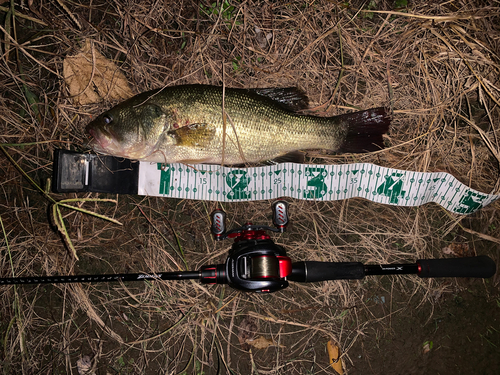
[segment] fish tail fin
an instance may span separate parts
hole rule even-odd
[[[347,128],[347,133],[345,139],[339,148],[338,152],[349,153],[359,153],[377,151],[384,148],[383,136],[389,129],[392,118],[390,111],[384,107],[379,107],[362,111],[340,115],[340,120]]]

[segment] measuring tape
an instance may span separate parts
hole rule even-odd
[[[334,201],[357,197],[364,198],[377,203],[402,206],[418,206],[431,202],[437,203],[452,212],[460,214],[470,214],[499,199],[500,195],[485,194],[467,187],[451,175],[444,172],[427,173],[398,170],[365,163],[338,165],[314,165],[286,163],[269,166],[245,168],[234,168],[211,165],[158,164],[140,161],[138,187],[138,194],[142,195],[226,202],[236,202],[275,199],[282,197],[289,197],[297,199],[321,201]]]

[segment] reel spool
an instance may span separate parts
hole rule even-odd
[[[251,257],[250,274],[250,279],[279,279],[280,277],[279,259],[275,256],[268,256],[265,255],[261,256]]]

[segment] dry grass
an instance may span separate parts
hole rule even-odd
[[[229,1],[233,9],[190,1],[94,1],[90,4],[59,0],[55,2],[37,2],[8,14],[9,3],[1,4],[0,143],[11,144],[3,150],[43,189],[51,172],[52,153],[55,148],[86,150],[85,123],[112,103],[77,106],[68,95],[62,76],[63,59],[78,52],[86,40],[122,69],[136,93],[166,85],[202,83],[235,87],[276,87],[297,86],[307,92],[316,113],[333,115],[349,109],[391,105],[395,114],[385,151],[368,155],[343,155],[309,154],[312,162],[342,163],[364,161],[395,168],[420,171],[446,171],[473,188],[486,192],[498,191],[500,92],[500,4],[478,1],[430,2],[394,13],[394,3],[380,0],[371,11],[357,9],[363,2],[272,2],[263,0]],[[97,373],[215,373],[217,368],[239,374],[330,373],[325,348],[329,338],[341,344],[348,373],[353,361],[348,350],[376,319],[369,310],[374,285],[391,293],[395,288],[417,305],[434,304],[440,294],[455,289],[455,283],[397,277],[391,279],[294,285],[287,290],[271,295],[242,294],[223,286],[209,287],[193,282],[179,282],[1,287],[1,355],[4,373],[77,373],[76,361],[88,354]],[[123,227],[69,209],[61,211],[80,260],[76,261],[50,223],[47,206],[51,202],[24,178],[12,162],[2,153],[0,171],[0,215],[7,234],[0,239],[2,277],[12,276],[154,271],[174,271],[187,265],[192,269],[224,260],[231,242],[214,243],[209,233],[209,214],[217,205],[212,202],[181,201],[120,195],[116,204],[91,202],[77,203],[85,208],[121,221]],[[500,237],[497,202],[471,217],[458,217],[433,204],[417,208],[388,207],[356,199],[329,203],[293,201],[291,230],[275,238],[295,260],[360,261],[367,263],[404,262],[423,257],[441,256],[440,250],[450,241],[466,241],[479,252],[493,254],[498,261],[498,244],[483,239]],[[224,205],[233,226],[249,221],[265,224],[270,222],[269,202]],[[243,351],[238,342],[238,327],[247,315],[253,318],[259,334],[279,344],[264,350]],[[75,198],[74,194],[50,196],[54,199]],[[97,194],[82,194],[77,197],[95,198]]]

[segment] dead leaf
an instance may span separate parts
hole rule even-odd
[[[259,45],[262,49],[265,49],[267,47],[271,40],[273,35],[272,33],[268,33],[266,34],[258,27],[256,25],[254,29],[256,34],[256,39]]]
[[[84,356],[78,360],[77,363],[77,370],[79,374],[80,375],[95,375],[95,373],[92,369],[92,365],[91,360],[89,356]]]
[[[425,343],[424,341],[423,348],[423,353],[426,354],[431,351],[431,350],[433,347],[433,342],[431,341],[426,341]]]
[[[247,316],[242,321],[239,326],[238,333],[238,339],[241,346],[243,350],[249,350],[251,346],[248,342],[254,338],[258,328],[256,322],[256,321],[253,317]]]
[[[74,56],[69,56],[64,59],[63,64],[63,73],[65,81],[68,86],[70,95],[73,99],[74,104],[81,105],[92,104],[100,102],[104,99],[109,100],[125,100],[134,95],[125,77],[118,67],[111,61],[107,59],[94,48],[91,42],[87,41],[81,52]]]
[[[340,357],[340,348],[330,340],[327,344],[327,349],[331,366],[339,375],[343,375],[342,361]]]
[[[246,341],[247,343],[257,349],[266,349],[270,346],[278,346],[282,348],[286,347],[284,345],[280,345],[276,343],[272,340],[271,339],[267,339],[262,336],[260,336],[255,339],[250,339]]]
[[[442,251],[445,254],[452,255],[458,257],[470,257],[475,255],[475,254],[474,250],[469,247],[468,243],[457,242],[453,242],[448,246],[443,248]]]

